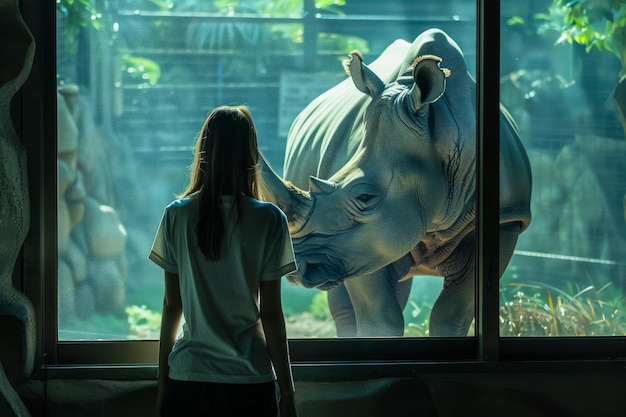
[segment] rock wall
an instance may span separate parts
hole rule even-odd
[[[36,344],[35,315],[32,303],[25,295],[13,287],[13,270],[30,226],[30,205],[28,191],[26,151],[13,125],[10,109],[12,99],[28,77],[32,65],[35,49],[34,39],[21,17],[17,0],[0,0],[0,48],[3,58],[0,67],[0,315],[13,316],[20,320],[23,326],[21,334],[23,350],[21,371],[17,380],[29,377],[33,368]],[[0,398],[16,416],[28,416],[29,412],[16,393],[0,361]]]
[[[110,163],[115,152],[108,149],[108,136],[96,125],[87,96],[76,85],[59,86],[57,96],[59,199],[58,211],[59,291],[59,329],[71,327],[76,321],[95,313],[124,314],[127,276],[125,248],[127,239],[127,233],[115,205],[115,198],[111,177],[116,168]]]

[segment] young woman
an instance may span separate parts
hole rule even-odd
[[[293,250],[285,215],[273,204],[260,201],[258,186],[258,148],[255,127],[249,110],[242,106],[222,106],[212,111],[207,118],[197,141],[190,177],[190,184],[181,196],[165,208],[149,258],[165,270],[165,291],[159,349],[157,412],[160,416],[272,416],[291,417],[297,415],[294,403],[294,388],[281,301],[281,277],[295,269]],[[182,317],[184,321],[181,336],[176,337]],[[275,379],[278,386],[280,400],[276,402]]]

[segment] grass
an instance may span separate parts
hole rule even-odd
[[[563,289],[543,283],[517,281],[501,286],[500,329],[501,336],[523,337],[530,336],[626,336],[626,298],[623,292],[610,283],[597,289],[593,286],[582,287],[571,282]]]
[[[572,281],[565,284],[565,288],[561,288],[541,282],[515,280],[510,282],[501,281],[500,296],[500,336],[505,337],[552,337],[575,336],[626,336],[626,296],[622,290],[609,283],[598,289],[591,285],[583,286]],[[427,337],[432,304],[423,300],[411,299],[405,311],[405,337]]]
[[[626,296],[623,291],[610,283],[598,288],[567,282],[563,288],[540,282],[515,280],[501,281],[500,296],[500,335],[506,337],[610,336],[626,336]],[[103,338],[133,338],[158,338],[160,323],[160,311],[154,311],[144,305],[133,305],[126,309],[127,319],[105,315],[96,315],[83,323],[80,334],[62,331],[64,338],[89,338],[90,333],[96,334],[102,339],[102,332],[110,335]],[[335,337],[334,326],[327,302],[327,292],[318,292],[300,306],[300,311],[286,312],[290,337]],[[427,337],[433,301],[423,297],[411,298],[405,312],[405,337]]]
[[[410,298],[409,303],[405,311],[405,322],[406,324],[404,334],[405,337],[427,337],[429,334],[429,319],[432,308],[432,305],[425,303],[420,303]]]

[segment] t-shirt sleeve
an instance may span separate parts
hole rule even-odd
[[[261,277],[262,281],[276,280],[289,273],[296,270],[296,266],[291,237],[289,231],[286,217],[280,212],[275,223],[277,227],[272,227],[267,238],[264,267]]]
[[[169,234],[169,221],[168,210],[166,209],[163,215],[156,234],[151,250],[147,257],[167,272],[174,273],[178,273],[178,266],[170,244],[171,240],[168,238]]]

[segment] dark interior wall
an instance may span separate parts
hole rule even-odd
[[[559,373],[463,374],[427,375],[412,377],[388,377],[365,380],[334,382],[315,382],[298,380],[296,384],[297,402],[300,417],[310,417],[451,416],[516,416],[523,417],[619,415],[624,410],[621,398],[626,387],[623,373],[577,373],[563,372]],[[151,380],[129,381],[94,379],[69,380],[57,379],[45,381],[32,380],[18,387],[18,391],[33,416],[62,416],[66,417],[99,416],[153,416],[156,391],[156,382]]]
[[[295,366],[297,402],[300,417],[351,417],[478,416],[537,417],[546,416],[585,416],[620,415],[624,409],[623,396],[626,391],[626,368],[598,363],[595,371],[593,363],[545,364],[532,363],[498,367],[493,364],[477,364],[474,371],[460,371],[464,367],[451,363],[444,363],[421,372],[417,371],[410,376],[400,371],[401,376],[394,376],[385,365],[369,366],[368,376],[364,379],[362,368],[352,374],[346,365],[341,371],[332,373],[316,372],[314,377],[302,367]],[[156,380],[134,380],[130,377],[110,378],[97,377],[100,373],[84,378],[62,378],[63,374],[57,371],[48,371],[49,378],[20,380],[21,348],[21,323],[13,317],[0,316],[0,359],[16,389],[32,416],[53,417],[115,416],[120,417],[153,416],[156,393]],[[0,417],[17,416],[4,400],[0,398]]]

